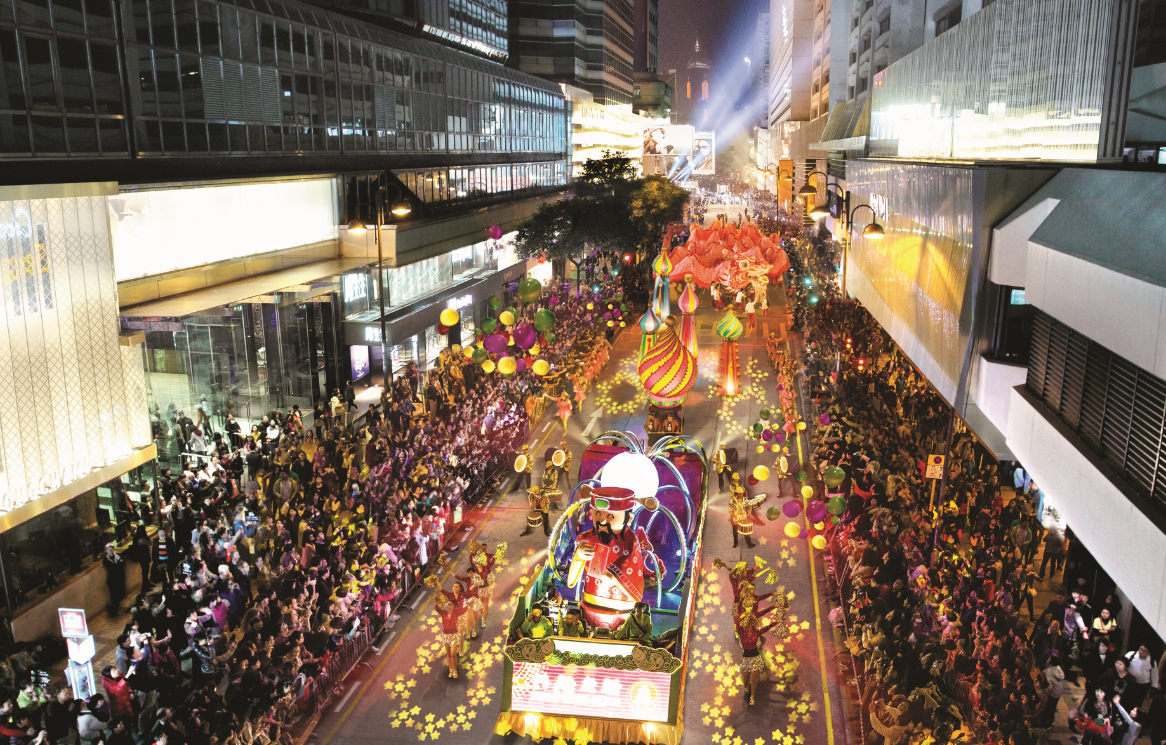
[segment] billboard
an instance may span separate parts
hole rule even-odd
[[[685,155],[693,153],[693,136],[694,128],[689,125],[667,125],[648,128],[643,131],[643,156],[656,155],[662,156]]]
[[[693,151],[691,157],[693,168],[692,173],[700,175],[715,175],[715,132],[695,132],[693,140]]]

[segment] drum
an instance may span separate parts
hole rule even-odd
[[[748,521],[742,524],[735,525],[737,532],[743,535],[752,535],[754,525],[753,525],[752,521]]]
[[[534,528],[542,525],[542,513],[537,510],[532,510],[528,513],[527,522],[528,527]]]
[[[561,449],[559,450],[555,450],[552,456],[551,461],[554,466],[560,468],[563,466],[566,461],[566,453]]]
[[[738,463],[738,452],[736,448],[724,448],[726,465],[733,465]]]
[[[518,473],[523,473],[526,469],[528,461],[528,456],[524,454],[519,454],[514,462],[514,470]]]

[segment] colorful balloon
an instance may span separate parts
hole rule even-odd
[[[814,495],[814,491],[812,486],[806,485],[801,488],[800,492],[803,498],[807,500],[812,499]]]
[[[534,362],[532,366],[532,370],[535,375],[540,377],[546,375],[549,371],[550,365],[546,360],[540,359]]]
[[[826,469],[823,478],[825,485],[832,488],[839,486],[846,479],[846,473],[841,467],[835,466],[831,466]]]
[[[488,307],[492,310],[497,310],[502,307],[502,301],[498,296],[493,296],[487,300]]]
[[[768,420],[772,414],[768,408],[764,408],[760,410],[760,418],[763,420]]]
[[[472,353],[472,360],[476,363],[480,364],[489,358],[489,351],[483,347],[476,347]]]
[[[807,473],[803,470],[797,471],[796,477],[797,481],[801,482],[805,482],[807,478]]]
[[[497,365],[498,371],[505,375],[513,374],[517,369],[517,362],[513,357],[507,356],[498,360]]]
[[[508,310],[503,310],[499,316],[499,322],[506,326],[511,326],[515,324],[516,319],[514,313]]]
[[[826,506],[827,511],[832,515],[838,516],[845,512],[846,508],[846,500],[841,496],[831,497]]]
[[[525,350],[533,347],[536,342],[537,333],[531,323],[526,322],[521,322],[515,326],[513,333],[514,343],[520,348]]]
[[[800,535],[801,529],[795,522],[789,522],[784,527],[784,532],[787,537],[792,538],[796,538]]]
[[[768,479],[770,475],[770,471],[769,468],[763,465],[759,465],[754,468],[752,473],[757,480],[764,481]]]
[[[487,335],[495,332],[497,325],[497,321],[492,318],[487,318],[482,321],[482,329]]]
[[[531,303],[538,299],[542,290],[542,284],[536,279],[529,277],[521,281],[518,288],[518,295],[520,300],[525,303]]]
[[[509,345],[508,338],[502,334],[492,334],[483,341],[486,350],[494,354],[503,354]]]
[[[554,312],[548,309],[540,309],[535,315],[533,324],[534,328],[540,332],[545,332],[552,328],[556,320]]]
[[[447,308],[442,310],[439,316],[440,323],[448,327],[452,327],[459,323],[460,319],[460,313],[455,309],[451,308]]]
[[[826,504],[819,500],[813,500],[806,507],[806,512],[807,518],[813,522],[817,523],[822,521],[826,514]]]
[[[491,360],[488,359],[481,364],[482,370],[488,374],[494,372],[495,368],[496,368],[495,363]]]
[[[824,413],[819,416],[819,422],[822,426],[826,426],[830,424],[831,420],[829,415]]]
[[[545,342],[549,344],[555,341],[556,337],[554,333],[548,331],[543,335]]]
[[[801,503],[795,500],[792,500],[782,505],[782,511],[785,516],[789,518],[796,518],[801,512],[802,508]]]
[[[489,228],[488,233],[489,237],[494,240],[498,240],[502,238],[503,232],[499,225],[494,225]]]
[[[800,431],[804,431],[806,428],[806,423],[804,422],[798,422],[796,426],[797,430]]]
[[[770,506],[766,512],[766,516],[769,521],[776,521],[779,517],[781,513],[779,508],[776,506]]]
[[[756,451],[759,455],[765,452],[765,447],[761,445],[757,445],[759,446],[756,446]]]
[[[826,548],[827,544],[825,537],[821,535],[814,535],[811,540],[811,545],[814,549],[819,550],[823,550]]]

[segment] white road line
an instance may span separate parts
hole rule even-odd
[[[343,697],[334,710],[334,713],[339,713],[352,695],[359,687],[362,681],[356,681],[350,688],[346,695]]]
[[[494,503],[495,499],[492,499],[486,504],[484,509],[488,510]]]
[[[392,640],[394,639],[398,632],[393,631],[385,641],[379,652],[377,654],[378,657],[383,655],[391,645]]]
[[[418,605],[425,599],[428,594],[427,590],[417,597],[410,606],[411,610],[416,610]]]
[[[603,414],[603,409],[601,408],[596,410],[594,414],[592,415],[586,428],[582,431],[581,436],[584,438],[588,437],[595,425],[597,420]]]
[[[555,419],[551,418],[548,420],[546,424],[541,431],[546,432],[552,425]]]

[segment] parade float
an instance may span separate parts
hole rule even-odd
[[[609,431],[592,441],[580,459],[577,483],[549,539],[547,557],[517,604],[504,657],[501,709],[494,733],[593,742],[679,744],[683,731],[685,675],[697,589],[697,577],[706,509],[707,459],[701,444],[685,436],[668,437],[649,447],[631,433]],[[582,616],[589,635],[565,637],[565,619]],[[638,640],[620,639],[622,629],[643,627],[643,615],[650,633]],[[551,621],[530,634],[532,613],[537,607]]]

